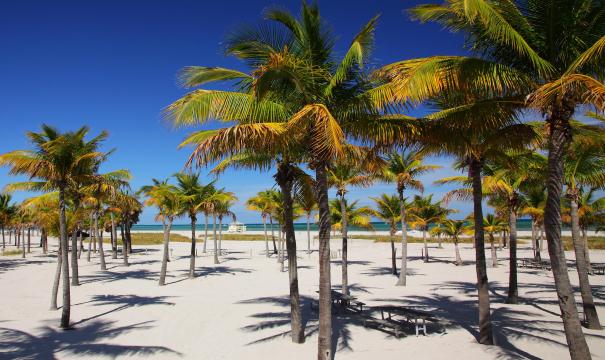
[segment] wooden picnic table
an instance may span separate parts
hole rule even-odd
[[[426,337],[427,333],[426,321],[438,323],[441,322],[434,315],[428,312],[401,306],[388,305],[384,306],[373,307],[372,310],[376,311],[380,311],[382,320],[393,320],[393,316],[403,317],[408,323],[412,323],[415,327],[416,336],[418,336],[421,330]]]
[[[363,311],[363,307],[365,303],[358,301],[356,297],[351,295],[344,294],[335,290],[331,290],[331,300],[333,306],[339,305],[340,307],[353,309],[359,312]],[[315,291],[318,293],[320,291]]]
[[[593,263],[592,266],[593,273],[596,275],[605,275],[605,264],[597,264]]]

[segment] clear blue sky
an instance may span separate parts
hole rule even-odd
[[[0,142],[0,153],[29,147],[24,132],[38,129],[43,122],[67,131],[87,124],[94,135],[104,129],[111,133],[105,147],[118,149],[102,170],[127,168],[135,175],[132,184],[135,189],[149,182],[151,178],[164,178],[182,169],[190,150],[177,150],[177,145],[188,131],[174,131],[160,121],[161,109],[187,92],[176,85],[175,75],[180,68],[189,65],[218,66],[245,69],[241,63],[222,54],[220,44],[226,33],[238,24],[259,22],[264,8],[277,5],[298,14],[300,1],[140,1],[94,0],[78,1],[7,0],[0,2],[0,116],[3,132]],[[339,38],[337,49],[342,53],[361,26],[377,13],[381,14],[376,34],[375,62],[380,65],[403,59],[433,55],[464,54],[462,37],[447,32],[432,24],[420,24],[409,20],[404,9],[427,1],[407,0],[319,1],[321,11]],[[271,174],[245,171],[228,172],[220,178],[219,184],[238,195],[241,201],[234,209],[241,222],[259,222],[259,216],[244,209],[243,201],[258,191],[273,185]],[[439,198],[448,188],[431,185],[434,179],[453,174],[449,159],[430,159],[445,168],[425,177],[425,186]],[[369,189],[352,190],[349,196],[366,204],[372,203],[366,197],[394,191],[393,185],[380,184]],[[0,188],[17,178],[7,176],[6,169],[0,169]],[[148,209],[142,216],[141,224],[153,223],[153,209]],[[463,217],[469,210],[471,204],[453,203]],[[17,201],[26,198],[28,194],[14,194]]]

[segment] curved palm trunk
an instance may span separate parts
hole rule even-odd
[[[490,318],[490,310],[489,287],[486,265],[483,222],[482,203],[482,181],[481,177],[482,163],[479,159],[471,158],[469,166],[469,176],[472,180],[474,213],[474,235],[478,296],[479,322],[479,343],[487,345],[493,345],[493,339],[492,326]]]
[[[462,262],[459,249],[459,245],[458,238],[454,238],[455,256],[455,261],[457,266],[463,265],[462,264]]]
[[[104,256],[103,243],[103,233],[102,229],[99,229],[98,222],[98,211],[95,215],[95,223],[96,231],[99,233],[98,238],[98,246],[100,262],[101,270],[106,270],[106,264]]]
[[[561,198],[563,182],[563,159],[571,138],[571,130],[569,119],[573,113],[573,107],[564,108],[562,105],[553,108],[549,119],[550,131],[548,142],[548,167],[547,200],[544,217],[544,224],[550,260],[567,342],[572,359],[591,359],[590,351],[583,333],[577,310],[574,296],[568,273],[561,235]]]
[[[517,267],[517,230],[516,226],[517,220],[516,209],[516,205],[511,205],[509,212],[509,227],[510,231],[509,252],[509,283],[508,292],[507,296],[506,303],[511,304],[518,304],[518,290]]]
[[[219,264],[218,254],[217,241],[216,221],[216,216],[217,215],[213,214],[213,235],[214,255],[214,264]]]
[[[266,257],[269,257],[269,252],[268,237],[266,223],[266,218],[264,214],[261,216],[262,220],[263,227],[264,233],[264,237],[266,253]]]
[[[496,250],[494,241],[494,237],[492,232],[489,232],[488,235],[489,235],[490,243],[492,245],[490,245],[492,261],[492,267],[494,268],[498,267],[498,263]]]
[[[426,236],[426,228],[423,227],[423,234],[424,252],[423,257],[424,257],[423,261],[426,263],[428,263],[429,262],[428,247]]]
[[[66,329],[70,327],[70,295],[69,272],[68,245],[69,247],[67,236],[66,209],[64,189],[59,189],[59,215],[60,237],[60,245],[63,250],[61,253],[62,262],[61,266],[62,284],[62,312],[60,326],[62,329]]]
[[[207,251],[208,230],[208,215],[209,214],[205,213],[205,223],[204,236],[203,253],[206,253]]]
[[[111,225],[112,243],[112,259],[117,259],[117,241],[118,243],[117,236],[117,231],[116,229],[114,216],[113,212],[110,212]]]
[[[587,268],[589,274],[593,274],[593,271],[590,258],[589,246],[588,242],[587,231],[586,227],[581,229],[582,233],[582,238],[585,255],[585,257]]]
[[[195,278],[195,271],[196,249],[196,238],[195,233],[196,219],[194,215],[192,215],[191,217],[190,215],[191,221],[191,245],[190,256],[189,277],[191,279]]]
[[[72,243],[71,260],[72,274],[71,285],[74,286],[79,286],[78,263],[78,259],[76,253],[78,238],[78,229],[77,226],[72,235]]]
[[[298,281],[296,243],[293,219],[293,214],[292,183],[291,174],[289,174],[290,167],[285,164],[280,164],[276,178],[283,195],[284,219],[285,240],[288,259],[289,289],[290,298],[291,336],[292,342],[297,343],[304,343],[304,331],[302,323],[302,319],[299,290]]]
[[[163,245],[163,254],[160,274],[159,283],[160,287],[165,285],[165,280],[167,269],[167,264],[169,260],[169,240],[172,223],[173,219],[169,217],[168,222],[164,221]]]
[[[57,310],[58,308],[57,302],[59,286],[60,282],[62,267],[62,249],[60,243],[57,254],[57,265],[54,278],[53,285],[51,293],[51,301],[50,310]]]
[[[586,323],[586,327],[590,329],[601,329],[600,323],[594,302],[592,291],[588,276],[589,272],[585,255],[584,242],[580,237],[580,232],[577,197],[573,194],[570,196],[571,200],[572,238],[576,260],[576,264],[579,281],[582,300]]]
[[[342,271],[342,279],[341,292],[346,295],[350,294],[349,293],[348,286],[348,216],[345,202],[344,193],[340,197],[341,217],[342,231],[341,229],[342,239],[342,257],[341,261]],[[392,248],[394,249],[393,241],[391,238]],[[396,268],[394,273],[396,276]]]
[[[132,223],[128,217],[126,221],[125,233],[128,245],[128,250],[127,248],[128,254],[132,254],[132,242],[131,231]]]
[[[315,169],[316,173],[317,198],[319,217],[319,324],[318,347],[318,360],[332,360],[332,334],[331,295],[330,254],[330,226],[331,228],[328,198],[327,174],[325,164],[317,164]]]
[[[398,286],[406,286],[407,264],[407,228],[406,213],[404,203],[403,191],[398,191],[399,195],[400,205],[401,206],[400,211],[401,221],[402,237],[401,244],[402,250],[401,269],[398,281],[396,284]]]

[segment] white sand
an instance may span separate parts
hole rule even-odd
[[[267,259],[263,254],[264,242],[223,241],[230,254],[221,258],[221,264],[212,266],[212,256],[197,257],[198,279],[187,280],[189,243],[173,243],[173,259],[168,266],[168,284],[161,288],[157,284],[161,255],[160,246],[148,246],[149,251],[132,254],[130,268],[123,267],[121,259],[113,260],[107,253],[108,271],[100,271],[96,254],[88,264],[84,254],[80,262],[81,286],[72,288],[72,320],[77,330],[63,332],[57,328],[61,311],[49,311],[50,290],[56,264],[54,258],[42,256],[38,248],[24,261],[16,257],[0,257],[0,359],[105,358],[146,358],[152,355],[159,359],[181,358],[192,359],[270,359],[286,356],[288,360],[315,358],[317,313],[310,309],[309,299],[317,297],[317,251],[309,256],[303,251],[299,252],[300,293],[303,298],[307,340],[303,345],[292,344],[289,337],[288,274],[280,272],[275,258]],[[410,244],[408,287],[395,287],[396,278],[390,275],[390,250],[388,244],[353,239],[350,245],[350,272],[351,293],[369,305],[396,304],[424,307],[453,322],[444,335],[438,334],[431,327],[429,337],[409,335],[401,340],[377,330],[364,328],[358,317],[350,315],[334,315],[334,337],[338,341],[336,359],[399,359],[413,356],[428,359],[487,359],[506,358],[569,359],[558,311],[551,273],[543,271],[519,269],[521,305],[503,305],[508,281],[506,250],[498,253],[501,259],[499,268],[488,268],[491,285],[492,321],[499,346],[482,346],[476,343],[476,304],[474,253],[468,244],[462,246],[462,256],[468,265],[457,267],[450,263],[453,258],[453,248],[449,243],[439,250],[433,243],[429,252],[435,261],[426,264],[419,260],[421,244]],[[585,331],[594,358],[605,358],[605,331]],[[591,276],[601,321],[605,324],[605,276]],[[336,261],[332,268],[333,285],[340,284],[340,267]],[[593,262],[605,262],[605,251],[591,251]],[[299,248],[306,249],[306,235],[299,233]],[[531,249],[521,248],[519,257],[530,257]],[[577,273],[571,270],[572,283],[577,284]],[[340,241],[334,240],[331,247],[338,250]]]

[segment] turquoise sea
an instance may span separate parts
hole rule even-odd
[[[151,224],[151,225],[139,224],[133,226],[134,231],[162,231],[162,225]],[[517,222],[517,226],[518,230],[531,230],[531,221],[528,219],[519,219]],[[381,222],[373,222],[372,225],[376,231],[388,231],[389,229],[388,225]],[[262,231],[264,226],[260,223],[250,223],[246,225],[248,231]],[[173,230],[190,230],[190,224],[177,224],[172,227]],[[295,231],[306,231],[306,223],[295,223]],[[366,231],[368,230],[352,227],[348,231]],[[196,226],[196,230],[204,230],[204,225],[203,223]],[[313,231],[317,230],[317,224],[311,224],[311,228]],[[223,224],[223,229],[228,229],[228,224]],[[277,229],[277,225],[274,224],[274,228]],[[213,225],[209,225],[210,229]],[[266,226],[269,230],[269,225]],[[399,225],[398,229],[400,229]]]

